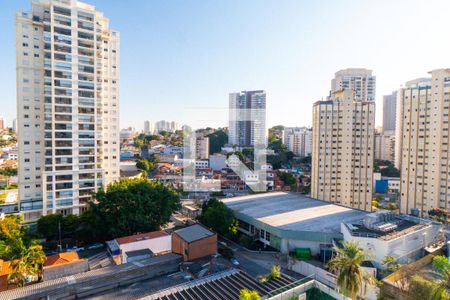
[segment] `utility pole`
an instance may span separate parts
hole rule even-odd
[[[58,224],[59,238],[59,242],[58,249],[59,247],[59,252],[62,252],[62,247],[61,232],[61,222],[59,219]]]

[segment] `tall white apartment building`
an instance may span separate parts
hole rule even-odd
[[[178,130],[179,129],[178,124],[174,121],[168,121],[162,120],[155,123],[155,129],[156,133],[159,133],[163,131],[174,132]]]
[[[383,96],[383,132],[395,132],[396,124],[396,111],[397,95],[397,91],[394,91],[392,94]]]
[[[397,106],[397,119],[402,121],[397,123],[397,163],[401,172],[400,191],[400,209],[402,213],[408,213],[419,210],[422,216],[432,209],[438,207],[448,209],[450,205],[450,158],[449,133],[450,127],[449,123],[450,105],[450,69],[439,69],[429,72],[432,78],[422,78],[407,82],[404,88],[400,89]]]
[[[196,157],[194,157],[198,160],[205,160],[209,159],[209,137],[205,136],[202,135],[204,134],[198,133],[196,135]]]
[[[361,68],[347,68],[339,71],[335,73],[335,76],[331,83],[331,93],[345,89],[350,89],[355,91],[355,100],[371,101],[375,101],[376,83],[376,77],[372,75],[372,70]]]
[[[234,146],[254,146],[256,141],[261,141],[265,144],[267,144],[266,122],[266,93],[262,90],[255,91],[244,91],[236,93],[231,93],[229,96],[229,137],[228,144]]]
[[[93,6],[74,0],[33,0],[31,12],[19,12],[16,16],[17,86],[17,113],[19,148],[19,186],[20,208],[24,215],[25,221],[34,221],[42,215],[53,213],[78,214],[84,210],[93,193],[119,178],[119,33],[109,29],[109,20]]]
[[[395,131],[386,131],[380,130],[375,132],[375,156],[374,158],[378,160],[384,160],[389,161],[393,163],[395,162]]]
[[[149,134],[153,134],[154,132],[154,123],[150,122],[152,121],[146,120],[148,121],[144,121],[144,133]]]
[[[351,207],[370,211],[372,198],[373,158],[375,111],[375,101],[366,101],[355,99],[355,92],[349,89],[338,92],[334,92],[329,100],[316,102],[313,107],[313,135],[312,158],[311,197]]]
[[[287,147],[288,150],[293,152],[296,156],[303,157],[310,155],[312,151],[312,130],[308,128],[304,127],[286,127],[283,131],[282,140],[283,144]]]

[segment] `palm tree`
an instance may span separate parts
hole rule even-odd
[[[365,271],[361,266],[362,262],[369,259],[369,255],[360,248],[357,242],[351,241],[343,242],[343,248],[335,248],[336,254],[328,263],[328,266],[331,272],[337,273],[337,284],[343,293],[352,299],[356,299],[357,295],[361,292],[364,294],[368,283],[374,283],[374,278]]]
[[[437,280],[433,282],[433,288],[431,292],[431,300],[446,300],[450,299],[450,262],[448,258],[444,256],[437,256],[433,258],[433,266],[437,271],[440,275],[441,279]]]
[[[25,285],[27,278],[31,276],[35,276],[40,280],[42,276],[42,267],[45,261],[46,257],[42,249],[42,246],[36,242],[32,242],[29,248],[22,244],[22,249],[20,249],[21,254],[17,259],[12,260],[11,265],[12,272],[8,277],[8,282],[16,285],[20,287]]]

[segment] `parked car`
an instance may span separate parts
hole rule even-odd
[[[97,243],[93,244],[87,247],[88,250],[91,250],[103,248],[105,246],[101,243]]]
[[[69,248],[68,247],[67,252],[78,252],[83,251],[86,249],[83,247],[77,247],[73,246],[75,247]]]
[[[240,265],[237,259],[235,258],[231,258],[230,260],[233,265],[238,266]]]

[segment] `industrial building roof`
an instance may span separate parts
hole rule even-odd
[[[198,240],[211,236],[215,235],[215,233],[211,231],[199,224],[194,224],[194,225],[174,231],[179,236],[185,241],[189,243]]]
[[[295,233],[316,233],[329,234],[331,238],[335,234],[341,234],[340,227],[340,223],[356,223],[362,220],[369,213],[364,211],[350,208],[311,198],[301,194],[296,193],[275,192],[269,193],[250,195],[231,198],[222,200],[229,208],[233,210],[237,218],[255,225],[265,225],[262,227],[277,229],[279,237],[288,237],[295,238]],[[310,236],[314,241],[314,236]]]
[[[258,280],[239,270],[232,269],[219,273],[215,274],[187,283],[182,284],[165,289],[139,299],[141,300],[169,300],[173,299],[200,300],[216,300],[220,299],[229,300],[239,299],[239,294],[242,289],[255,290],[261,295],[268,295],[274,293],[280,293],[298,286],[300,282],[282,273],[280,278],[271,280],[265,283]],[[301,280],[302,283],[311,281],[310,277]]]

